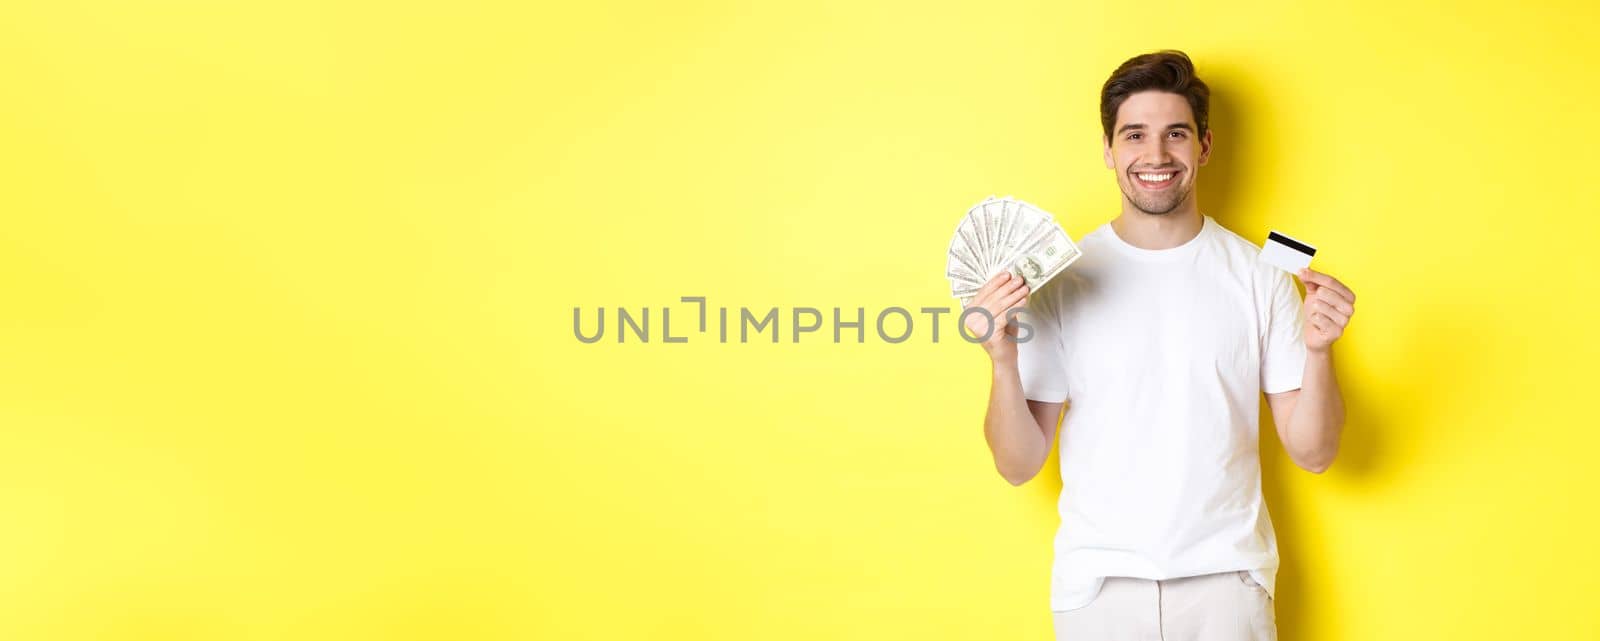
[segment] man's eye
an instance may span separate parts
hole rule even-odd
[[[1140,138],[1142,134],[1134,133],[1128,135],[1126,139],[1131,141]]]
[[[1181,138],[1185,136],[1185,133],[1181,131],[1172,131],[1169,135],[1175,138]]]

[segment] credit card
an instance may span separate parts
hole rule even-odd
[[[1264,244],[1260,256],[1262,260],[1292,274],[1298,273],[1300,269],[1308,267],[1316,251],[1315,247],[1292,238],[1276,231],[1269,231],[1268,239]]]

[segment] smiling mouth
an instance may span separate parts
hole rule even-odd
[[[1174,170],[1167,170],[1160,172],[1143,172],[1133,173],[1134,182],[1146,189],[1157,190],[1169,187],[1176,183],[1180,171]]]

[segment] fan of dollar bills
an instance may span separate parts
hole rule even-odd
[[[991,196],[970,209],[958,226],[950,244],[947,271],[952,287],[952,294],[966,306],[982,285],[1003,271],[1010,271],[1024,278],[1030,291],[1035,291],[1081,256],[1081,252],[1051,215],[1028,203],[1011,197],[997,198]]]

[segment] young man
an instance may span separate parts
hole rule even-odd
[[[1034,477],[1045,461],[1063,410],[1060,458],[1063,483],[1050,598],[1058,638],[1079,641],[1110,639],[1230,640],[1277,638],[1272,598],[1278,559],[1273,529],[1262,497],[1258,448],[1258,394],[1265,392],[1280,439],[1296,465],[1318,474],[1329,467],[1337,451],[1345,413],[1330,351],[1354,312],[1355,295],[1334,277],[1306,269],[1297,274],[1307,290],[1304,301],[1287,274],[1257,259],[1260,247],[1224,228],[1196,208],[1195,182],[1213,147],[1208,124],[1208,90],[1183,52],[1165,51],[1131,58],[1115,71],[1102,89],[1103,154],[1123,193],[1120,216],[1082,237],[1083,258],[1031,295],[1020,279],[1002,275],[989,282],[970,303],[987,309],[997,329],[983,345],[993,364],[993,380],[984,428],[998,471],[1017,486]],[[1023,343],[1005,311],[1022,306],[1033,335]],[[991,320],[975,313],[966,317],[973,335],[987,335]]]

